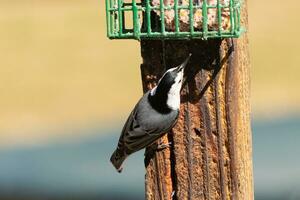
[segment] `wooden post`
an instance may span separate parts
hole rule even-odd
[[[144,92],[153,87],[166,69],[178,65],[192,52],[192,57],[187,69],[187,80],[182,92],[180,117],[177,124],[172,131],[162,138],[160,142],[172,142],[171,148],[156,152],[150,159],[146,159],[146,200],[166,200],[175,199],[179,200],[192,199],[203,199],[208,200],[223,199],[231,199],[248,200],[253,199],[252,158],[249,94],[249,58],[247,33],[239,39],[207,40],[171,41],[141,41],[141,52],[143,59],[141,70]],[[245,1],[241,19],[243,25],[247,28],[247,6]]]

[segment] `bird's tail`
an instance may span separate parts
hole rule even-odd
[[[121,150],[118,149],[116,150],[115,150],[110,159],[111,162],[119,173],[121,173],[123,168],[122,169],[122,164],[127,157],[128,156],[124,153],[119,151]]]

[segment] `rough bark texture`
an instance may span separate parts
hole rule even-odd
[[[205,41],[199,40],[175,41],[141,41],[141,48],[143,60],[141,70],[144,92],[153,87],[166,69],[180,64],[191,51],[192,57],[187,69],[187,78],[182,90],[181,103],[181,110],[178,122],[174,128],[158,142],[163,143],[173,142],[171,147],[158,152],[145,160],[147,170],[146,175],[146,200],[165,200],[176,199],[180,200],[191,199],[231,199],[248,200],[253,199],[252,158],[249,94],[249,66],[248,43],[247,35],[245,33],[240,39],[212,40]],[[246,3],[241,21],[247,27]]]

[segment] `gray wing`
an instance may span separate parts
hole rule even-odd
[[[142,111],[138,106],[136,106],[128,118],[123,128],[119,142],[118,147],[119,148],[124,150],[127,155],[142,149],[150,145],[154,142],[170,129],[174,123],[170,124],[170,125],[165,127],[152,125],[151,128],[145,126],[143,122],[146,119],[140,119],[145,117],[148,113],[142,113],[144,117],[140,117]]]
[[[162,136],[162,134],[166,132],[168,130],[159,130],[156,126],[151,129],[147,128],[140,124],[140,120],[138,118],[137,113],[137,109],[135,109],[131,114],[128,119],[126,123],[122,132],[122,135],[124,135],[123,139],[123,143],[126,150],[126,153],[130,154],[137,151],[142,149],[148,146]]]

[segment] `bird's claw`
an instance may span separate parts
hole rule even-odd
[[[144,163],[146,167],[147,167],[150,162],[151,158],[154,156],[155,152],[161,151],[165,149],[170,147],[172,143],[170,142],[169,142],[165,144],[163,143],[157,144],[153,144],[146,149],[144,156],[145,156]]]
[[[172,143],[170,142],[166,143],[162,143],[157,145],[156,150],[156,151],[160,151],[170,147]]]

